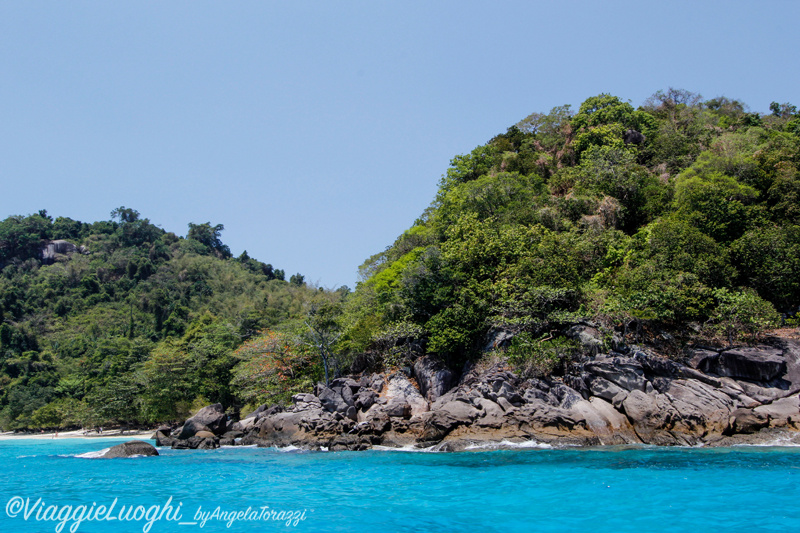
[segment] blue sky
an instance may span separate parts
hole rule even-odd
[[[436,1],[328,1],[246,2],[3,2],[0,11],[0,217],[47,209],[50,214],[87,221],[106,220],[114,207],[130,206],[167,230],[185,236],[188,222],[224,224],[223,240],[237,256],[241,251],[325,287],[355,286],[359,264],[385,248],[420,215],[434,197],[438,180],[454,155],[466,153],[529,114],[608,92],[639,105],[658,89],[685,88],[709,98],[722,95],[744,101],[753,111],[766,112],[771,101],[799,103],[798,93],[800,34],[796,28],[800,7],[797,1],[592,2]]]

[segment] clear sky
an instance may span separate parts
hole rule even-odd
[[[393,242],[427,207],[451,158],[482,144],[532,112],[581,101],[606,91],[638,105],[654,92],[671,86],[701,93],[704,97],[727,96],[747,103],[753,111],[766,112],[771,101],[799,103],[800,41],[798,1],[493,1],[241,1],[103,2],[70,1],[2,2],[0,12],[0,218],[47,209],[50,214],[86,221],[107,220],[114,207],[129,206],[165,229],[185,236],[188,222],[226,225],[221,238],[237,256],[241,251],[325,287],[355,286],[358,265]]]

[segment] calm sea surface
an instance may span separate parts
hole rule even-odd
[[[126,440],[26,440],[0,441],[0,464],[4,465],[0,489],[0,531],[34,532],[71,531],[95,532],[292,531],[315,532],[593,532],[800,532],[800,448],[746,447],[719,449],[651,448],[559,449],[529,449],[443,453],[387,451],[309,453],[252,448],[227,448],[211,451],[161,450],[160,457],[102,460],[80,456]]]

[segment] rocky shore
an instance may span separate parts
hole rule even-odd
[[[178,428],[161,427],[154,436],[157,446],[209,449],[224,445],[295,446],[309,449],[362,450],[376,446],[428,448],[453,451],[488,443],[534,441],[556,445],[654,444],[659,445],[729,445],[742,442],[757,443],[774,439],[775,433],[800,430],[800,341],[774,338],[762,346],[721,349],[694,347],[681,363],[633,346],[582,357],[560,378],[522,379],[499,364],[485,368],[473,367],[459,376],[428,356],[418,359],[412,367],[390,374],[372,374],[332,380],[330,386],[318,385],[314,394],[296,394],[290,408],[263,406],[242,420],[230,422],[220,404],[206,407]]]

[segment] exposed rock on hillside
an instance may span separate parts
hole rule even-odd
[[[564,378],[522,379],[501,366],[470,370],[450,387],[453,373],[436,362],[423,357],[413,366],[416,382],[400,372],[333,380],[329,387],[319,386],[316,394],[297,394],[290,409],[263,407],[231,427],[237,436],[229,441],[266,446],[300,446],[314,449],[359,450],[375,446],[434,446],[455,451],[475,442],[534,439],[540,442],[583,445],[645,443],[663,445],[730,444],[732,438],[745,435],[751,443],[759,431],[800,429],[800,346],[796,341],[775,340],[775,345],[722,350],[694,349],[687,365],[632,347],[624,351],[589,355],[571,366]],[[219,442],[226,424],[211,422],[224,415],[221,405],[209,406],[173,433],[172,441],[161,431],[160,444],[176,447],[210,447]]]

